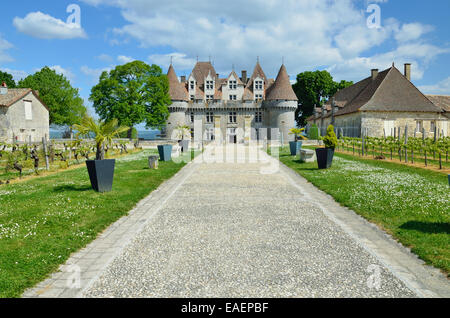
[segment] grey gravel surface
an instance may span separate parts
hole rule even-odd
[[[158,212],[110,264],[103,273],[81,296],[88,297],[416,297],[415,293],[411,290],[364,248],[324,214],[320,207],[306,197],[300,187],[294,187],[284,171],[266,175],[260,173],[261,163],[228,164],[224,163],[204,164],[192,164],[197,171],[189,176]],[[381,268],[381,289],[369,288],[367,282],[371,274],[368,269],[372,264]]]

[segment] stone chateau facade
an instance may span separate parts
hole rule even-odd
[[[169,107],[170,114],[164,134],[166,138],[175,140],[180,139],[177,135],[177,127],[185,125],[190,127],[193,140],[197,142],[214,140],[226,143],[246,143],[252,141],[268,139],[275,140],[281,139],[286,142],[294,137],[288,133],[290,129],[296,127],[295,112],[298,106],[298,100],[292,88],[286,68],[283,64],[275,80],[267,78],[258,61],[251,76],[247,78],[247,71],[242,71],[242,75],[238,76],[234,70],[225,78],[221,78],[210,62],[197,62],[189,77],[182,76],[179,80],[171,64],[167,74],[170,87],[169,91],[172,103]]]

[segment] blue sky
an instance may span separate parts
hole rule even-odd
[[[387,0],[311,0],[274,0],[218,1],[168,0],[164,1],[142,0],[43,0],[37,1],[17,0],[2,3],[0,14],[0,69],[11,73],[18,79],[47,65],[66,75],[87,101],[91,87],[95,85],[101,72],[135,59],[157,64],[166,71],[172,55],[177,75],[189,75],[198,55],[200,60],[208,60],[210,55],[218,72],[223,76],[227,75],[234,64],[237,71],[245,69],[251,72],[258,56],[267,75],[275,78],[283,58],[293,81],[296,74],[306,70],[328,69],[336,80],[343,79],[357,81],[369,76],[371,68],[385,69],[395,62],[400,70],[406,62],[413,63],[413,82],[426,93],[450,95],[450,20],[448,16],[450,5],[448,0],[419,1]],[[375,3],[381,10],[381,28],[368,28],[366,8]],[[65,11],[71,3],[80,6],[80,25],[66,23],[70,14]]]

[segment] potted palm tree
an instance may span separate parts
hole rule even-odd
[[[319,169],[326,169],[331,167],[334,154],[335,146],[336,148],[338,141],[334,129],[333,125],[329,125],[327,129],[327,134],[323,137],[323,141],[326,148],[317,148],[316,151],[317,160]]]
[[[114,175],[115,161],[114,159],[109,160],[105,159],[105,147],[110,146],[112,143],[114,137],[118,137],[120,133],[128,130],[128,127],[119,127],[117,118],[108,122],[98,121],[89,116],[84,116],[80,124],[73,125],[73,129],[77,130],[77,139],[81,136],[88,138],[93,137],[95,138],[96,150],[96,160],[87,160],[86,163],[92,188],[98,192],[108,192],[112,190],[113,179]]]
[[[290,151],[292,156],[296,156],[300,151],[302,146],[302,141],[300,140],[307,140],[307,139],[303,134],[303,133],[305,130],[305,128],[292,128],[289,133],[291,135],[295,135],[295,141],[292,141],[289,143],[290,147]]]
[[[182,151],[182,152],[186,152],[189,150],[190,138],[191,136],[190,127],[186,125],[181,125],[176,128],[176,130],[177,136],[180,147],[181,145]]]

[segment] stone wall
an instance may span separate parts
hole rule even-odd
[[[435,122],[440,132],[443,128],[447,136],[448,134],[448,120],[440,114],[434,113],[404,112],[364,112],[362,115],[362,127],[368,129],[368,135],[374,137],[383,137],[386,129],[386,136],[391,135],[392,128],[396,128],[400,127],[401,135],[404,135],[405,130],[405,126],[408,126],[408,135],[413,136],[417,126],[417,121],[421,121],[424,128],[428,136],[434,136],[434,130],[431,129],[431,122]],[[421,132],[417,132],[416,136],[421,136]]]
[[[360,137],[361,129],[367,129],[368,135],[372,137],[383,137],[386,129],[386,135],[389,136],[392,134],[393,128],[398,129],[399,126],[403,136],[407,124],[409,136],[414,136],[414,132],[417,126],[417,121],[421,121],[428,137],[434,136],[434,132],[431,128],[431,121],[435,122],[441,136],[443,129],[444,135],[448,137],[450,130],[450,120],[441,114],[433,113],[411,112],[357,112],[349,114],[343,115],[335,117],[335,127],[339,129],[342,128],[345,136],[356,137]],[[317,118],[316,123],[323,135],[331,121],[331,117],[325,118]],[[417,131],[416,136],[422,137],[422,132]],[[312,121],[308,123],[312,125]]]

